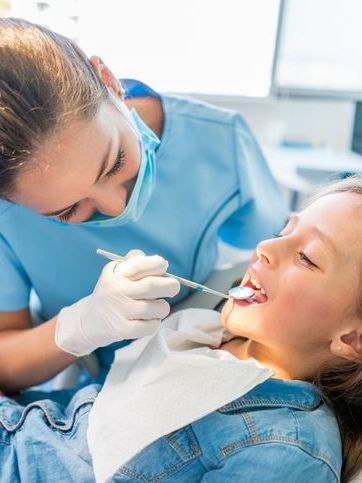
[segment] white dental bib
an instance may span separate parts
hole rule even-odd
[[[233,337],[222,328],[219,312],[202,309],[189,309],[177,313],[166,319],[161,329],[153,335],[142,338],[116,352],[114,362],[103,387],[94,404],[89,416],[88,443],[92,457],[96,481],[103,482],[112,477],[119,467],[123,465],[148,445],[159,438],[188,424],[210,413],[244,394],[273,375],[273,370],[264,367],[253,359],[242,361],[225,351],[214,349]]]

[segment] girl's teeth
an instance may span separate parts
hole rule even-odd
[[[250,279],[253,285],[258,289],[262,288],[261,287],[258,281],[255,279],[251,277],[251,279]]]
[[[250,280],[251,282],[257,290],[260,290],[261,294],[266,295],[266,293],[264,289],[260,287],[262,286],[260,284],[255,278],[251,277],[250,276]]]

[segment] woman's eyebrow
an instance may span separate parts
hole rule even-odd
[[[105,155],[103,156],[98,174],[93,184],[96,184],[103,175],[107,167],[108,161],[110,154],[112,143],[112,139],[110,139],[107,146]],[[57,210],[53,212],[49,213],[44,213],[41,215],[51,217],[62,215],[71,209],[77,202],[76,202],[71,205],[60,210]]]

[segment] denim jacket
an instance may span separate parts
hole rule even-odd
[[[311,384],[299,381],[285,381],[270,379],[243,396],[201,419],[183,428],[160,439],[148,447],[120,469],[114,476],[113,481],[155,482],[162,481],[184,483],[196,482],[261,483],[301,482],[314,481],[321,483],[339,482],[342,461],[340,435],[334,413],[322,403],[317,389]]]
[[[120,468],[112,478],[112,482],[142,482],[146,483],[167,482],[190,483],[194,482],[293,483],[316,481],[320,483],[338,482],[342,463],[340,435],[334,414],[321,400],[317,390],[313,385],[299,381],[285,381],[270,379],[256,387],[252,391],[193,423],[161,438],[146,448],[129,462]],[[41,399],[31,402],[29,398],[21,404],[4,397],[0,397],[0,483],[57,482],[93,482],[94,478],[86,438],[89,412],[99,388],[92,385],[78,391],[70,401],[61,394],[53,394],[51,399]]]

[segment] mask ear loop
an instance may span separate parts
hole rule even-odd
[[[137,137],[139,142],[141,142],[140,138],[140,134],[132,118],[131,114],[131,110],[126,106],[125,106],[128,111],[130,115],[129,118],[125,116],[121,109],[119,104],[121,99],[122,103],[124,100],[124,95],[119,96],[117,97],[113,90],[109,86],[108,89],[113,104],[123,117],[129,126]],[[123,94],[126,92],[122,89]],[[117,98],[120,97],[120,99]]]

